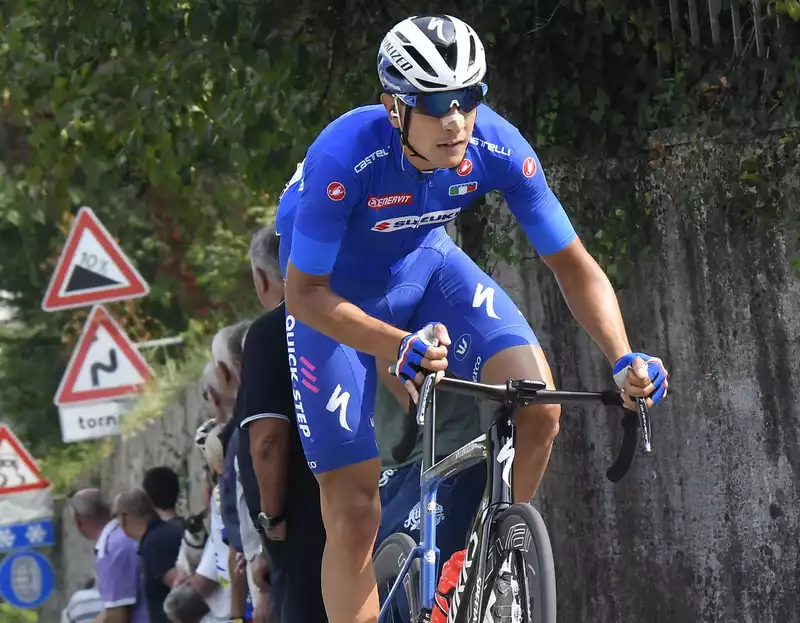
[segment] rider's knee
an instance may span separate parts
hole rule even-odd
[[[379,492],[376,481],[372,487],[360,486],[354,486],[346,491],[337,491],[321,489],[324,522],[328,538],[345,547],[361,548],[365,545],[369,545],[373,543],[379,529],[381,518],[381,508]]]
[[[530,405],[519,410],[516,421],[522,435],[526,436],[531,435],[544,442],[551,442],[557,437],[560,427],[560,418],[562,410],[560,405],[550,405],[540,404],[538,405]]]

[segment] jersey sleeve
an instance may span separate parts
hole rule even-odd
[[[534,150],[522,136],[515,132],[517,136],[512,149],[509,168],[501,181],[499,189],[504,195],[510,209],[526,233],[529,240],[540,255],[548,255],[560,251],[578,237],[569,218],[558,199],[547,183],[541,164]]]
[[[313,275],[324,275],[330,273],[335,263],[350,214],[359,201],[360,191],[354,171],[318,147],[312,146],[304,162],[297,203],[289,262],[301,271]]]

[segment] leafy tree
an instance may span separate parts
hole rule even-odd
[[[0,619],[5,623],[36,623],[39,619],[37,613],[34,611],[18,609],[11,606],[5,603],[0,603]]]
[[[430,10],[429,4],[416,0],[387,4],[348,0],[271,3],[246,0],[63,0],[8,0],[0,5],[0,289],[11,294],[20,325],[0,331],[0,406],[35,450],[43,453],[59,436],[52,396],[88,309],[46,315],[38,307],[74,214],[81,204],[92,206],[152,286],[150,297],[110,307],[135,340],[183,332],[191,318],[208,321],[208,328],[254,311],[246,259],[248,233],[271,218],[276,197],[314,136],[327,122],[351,107],[376,101],[379,86],[373,77],[376,48],[385,30],[407,15]],[[600,157],[641,147],[647,131],[667,125],[727,124],[737,132],[795,114],[798,88],[796,46],[770,17],[761,21],[769,58],[731,57],[731,29],[724,29],[720,49],[692,49],[683,30],[671,37],[668,1],[645,3],[635,0],[507,0],[499,2],[452,0],[436,6],[473,22],[487,45],[491,104],[510,116],[538,148],[558,143]],[[625,251],[628,218],[594,205],[574,218],[607,226],[598,248],[610,262]],[[502,241],[501,254],[510,257],[519,252],[512,238],[497,235],[502,223],[493,223],[481,211],[473,212],[469,251],[478,256],[488,236]],[[770,3],[770,11],[794,16],[796,0]],[[744,40],[752,40],[753,20],[745,21]],[[700,26],[707,30],[710,18],[703,12]]]

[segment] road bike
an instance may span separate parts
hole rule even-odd
[[[481,462],[487,465],[487,482],[466,547],[466,557],[449,605],[448,623],[485,623],[503,621],[518,623],[556,623],[556,588],[553,555],[545,523],[531,504],[514,504],[512,493],[516,434],[513,420],[515,409],[528,404],[594,403],[622,407],[619,391],[585,392],[547,390],[544,381],[510,380],[505,384],[491,385],[445,377],[436,383],[433,375],[428,375],[423,382],[415,414],[412,408],[405,422],[402,439],[392,451],[394,459],[402,463],[416,446],[421,427],[422,441],[420,542],[416,543],[405,533],[393,533],[381,543],[373,558],[382,603],[379,622],[400,621],[415,623],[430,621],[438,581],[439,551],[436,545],[437,488],[442,481]],[[487,432],[438,462],[434,462],[435,452],[436,393],[443,390],[498,402],[502,404]],[[605,474],[610,481],[618,482],[629,470],[635,456],[641,432],[645,453],[651,452],[651,431],[648,411],[644,400],[638,398],[635,412],[626,410],[622,420],[624,439],[617,457]]]

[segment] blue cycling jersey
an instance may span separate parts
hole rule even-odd
[[[479,106],[473,135],[462,163],[455,169],[442,169],[428,173],[418,172],[404,156],[398,133],[389,122],[383,105],[360,107],[337,119],[323,131],[309,149],[306,159],[288,185],[286,192],[298,195],[290,201],[282,201],[278,211],[277,228],[290,255],[288,259],[300,270],[308,274],[321,275],[333,272],[344,278],[383,279],[391,267],[418,247],[432,230],[451,221],[477,197],[494,190],[500,191],[536,249],[542,255],[556,253],[577,237],[568,217],[547,183],[537,155],[515,127],[486,105]]]

